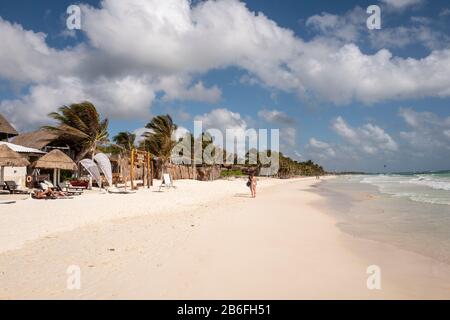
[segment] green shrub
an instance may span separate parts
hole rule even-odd
[[[225,170],[221,171],[220,177],[221,176],[223,178],[232,177],[241,176],[245,176],[245,174],[239,169],[235,169],[237,170]]]

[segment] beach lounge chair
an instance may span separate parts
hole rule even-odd
[[[71,180],[73,181],[68,181],[66,182],[69,187],[84,190],[88,189],[88,181],[80,180]]]
[[[13,181],[5,181],[6,190],[7,190],[12,194],[30,194],[30,192],[26,190],[22,190],[20,186],[15,183],[17,182]]]
[[[67,187],[73,190],[77,190],[79,192],[84,193],[82,192],[88,188],[84,186],[77,186],[73,185],[70,181],[67,181],[65,182]]]
[[[46,180],[44,180],[44,182],[42,183],[44,183],[49,187],[53,189],[55,189],[55,186],[50,181]]]
[[[80,195],[83,193],[83,189],[79,188],[75,188],[68,186],[69,185],[65,182],[62,182],[58,184],[58,187],[59,191],[62,191],[72,195]]]
[[[160,192],[163,187],[170,188],[176,188],[173,183],[171,179],[169,174],[163,174],[163,179],[161,185],[159,186],[159,190]]]
[[[73,197],[69,194],[65,192],[56,190],[56,189],[52,183],[48,181],[44,181],[39,184],[42,191],[45,191],[50,190],[50,194],[46,197],[53,199],[73,199]],[[37,192],[36,194],[32,195],[33,198],[37,199],[41,199],[41,197],[36,197]]]
[[[4,190],[4,189],[6,186],[4,184],[0,184],[0,195],[8,195],[11,193],[7,190]]]
[[[44,182],[40,182],[39,185],[39,189],[43,191],[46,191],[49,187],[49,185],[48,185]]]

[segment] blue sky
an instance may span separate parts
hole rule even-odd
[[[244,129],[253,128],[280,128],[281,151],[298,160],[314,159],[330,170],[398,171],[449,169],[450,143],[450,5],[448,1],[432,0],[328,1],[250,1],[224,0],[216,1],[154,0],[117,1],[9,1],[0,2],[0,37],[4,44],[0,49],[0,111],[21,131],[32,130],[48,122],[46,114],[61,105],[88,99],[95,103],[102,114],[110,119],[110,135],[125,130],[140,132],[152,115],[170,113],[181,127],[191,130],[194,119],[202,119],[206,127]],[[66,28],[66,8],[73,3],[81,6],[82,30],[70,31]],[[381,30],[368,30],[366,7],[377,4],[381,10]]]

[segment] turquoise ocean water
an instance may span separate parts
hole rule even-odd
[[[386,175],[356,176],[354,178],[362,183],[370,184],[378,187],[379,191],[382,193],[391,195],[395,197],[404,197],[413,201],[434,204],[450,205],[450,171],[435,173],[409,174],[394,174]]]
[[[450,172],[442,172],[438,173],[404,174],[361,175],[344,176],[322,183],[317,189],[326,197],[328,210],[338,219],[338,227],[343,231],[357,237],[383,242],[450,264]]]

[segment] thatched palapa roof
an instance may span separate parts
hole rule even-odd
[[[24,158],[19,154],[10,149],[7,145],[0,145],[0,166],[7,167],[24,167],[29,165],[30,164],[28,160]]]
[[[8,137],[17,136],[18,134],[18,133],[12,125],[5,119],[3,115],[0,114],[0,139]]]
[[[56,133],[45,129],[41,129],[36,131],[20,134],[11,141],[15,144],[31,148],[42,149],[55,140],[60,136]]]
[[[77,166],[71,158],[61,151],[57,149],[55,149],[50,152],[39,159],[31,165],[36,168],[48,169],[77,170]]]

